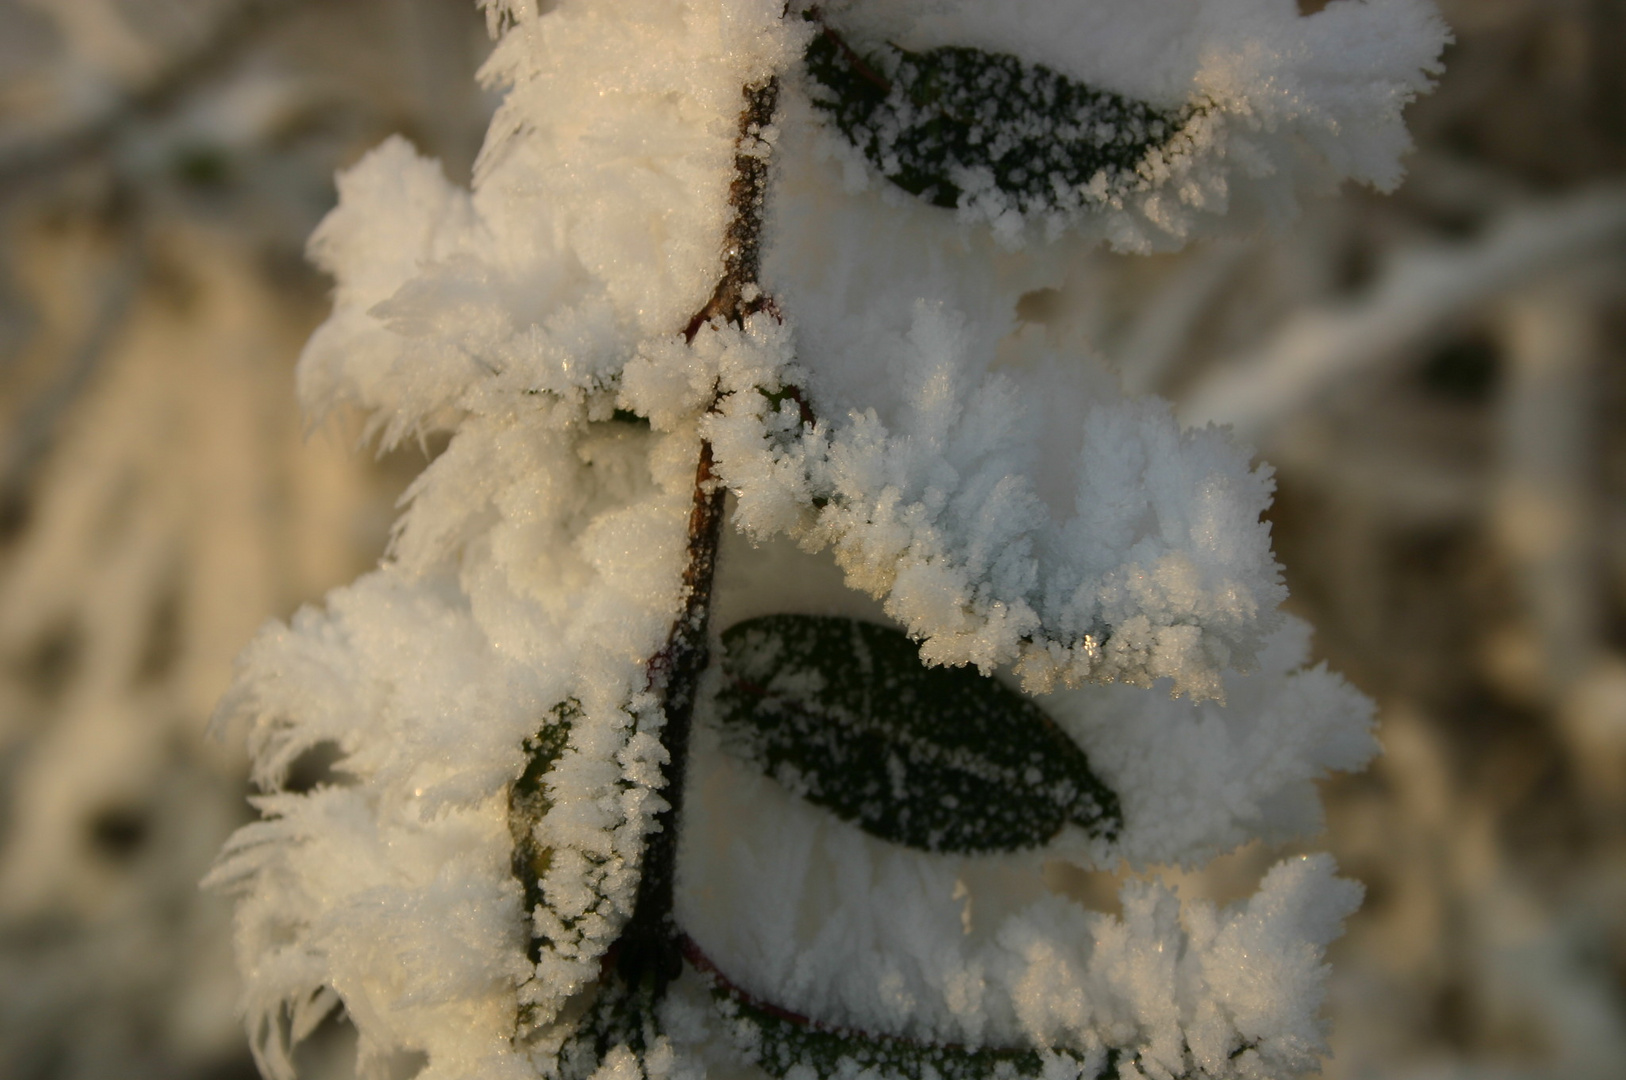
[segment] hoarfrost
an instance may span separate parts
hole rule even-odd
[[[1359,887],[1333,877],[1328,856],[1288,860],[1272,869],[1250,901],[1222,910],[1203,900],[1182,902],[1160,883],[1131,881],[1122,888],[1122,917],[1089,911],[1043,888],[1041,854],[971,859],[903,852],[828,817],[713,750],[696,759],[697,794],[684,849],[687,884],[680,897],[679,918],[709,957],[753,995],[836,1026],[927,1043],[1112,1049],[1119,1055],[1121,1077],[1138,1067],[1146,1075],[1292,1075],[1313,1068],[1324,1047],[1319,1022],[1321,953],[1358,902]]]
[[[1271,479],[1219,430],[1182,430],[1162,403],[1125,398],[1096,361],[1055,355],[1016,325],[1016,299],[1058,281],[1072,245],[1103,239],[1136,249],[1182,242],[1229,212],[1271,218],[1332,177],[1393,184],[1404,140],[1397,109],[1424,84],[1444,31],[1421,0],[1336,4],[1305,20],[1287,0],[830,3],[825,17],[914,48],[949,43],[1010,53],[1153,104],[1207,103],[1190,152],[1151,171],[1136,193],[1025,220],[984,191],[949,212],[880,188],[817,117],[794,76],[813,29],[774,0],[494,0],[483,5],[499,38],[484,78],[507,91],[467,193],[394,138],[340,177],[340,203],[312,239],[312,256],[337,279],[333,316],[313,335],[299,367],[300,395],[313,418],[355,407],[383,445],[441,430],[451,442],[412,487],[384,566],[255,640],[220,715],[248,726],[263,818],[233,839],[211,881],[238,892],[237,939],[256,1054],[271,1077],[290,1076],[289,1047],[341,1001],[361,1033],[361,1072],[377,1076],[396,1050],[425,1052],[424,1080],[559,1074],[558,1048],[630,913],[662,788],[664,718],[645,671],[681,609],[687,527],[701,444],[709,440],[743,534],[725,541],[713,633],[752,613],[838,608],[905,627],[931,664],[969,664],[1047,695],[1042,702],[1122,797],[1126,827],[1115,842],[1067,834],[1039,855],[969,862],[885,847],[711,752],[702,723],[683,838],[678,918],[728,978],[766,1001],[865,1032],[1044,1050],[1044,1076],[1142,1075],[1279,1076],[1314,1065],[1321,950],[1356,897],[1322,859],[1283,864],[1246,906],[1224,912],[1137,884],[1119,921],[1042,893],[1034,859],[1188,863],[1252,838],[1297,836],[1319,824],[1312,779],[1370,756],[1369,707],[1334,675],[1304,667],[1306,633],[1276,611],[1284,594],[1261,520]],[[742,89],[778,73],[786,83],[778,119],[752,145],[775,163],[760,287],[774,303],[740,325],[682,331],[720,276]],[[603,1054],[599,1075],[690,1076],[752,1056],[749,1028],[717,1012],[692,972],[661,1008],[665,1038]],[[508,792],[526,766],[525,740],[570,716],[530,843],[549,854],[532,911],[511,868]],[[334,782],[300,794],[283,789],[290,765],[322,743],[339,748]]]
[[[1060,682],[1121,681],[1143,686],[1168,676],[1176,692],[1216,698],[1224,668],[1250,663],[1284,593],[1258,514],[1268,502],[1270,479],[1214,429],[1183,432],[1161,402],[1127,401],[1048,355],[1022,373],[972,371],[965,321],[922,301],[902,342],[877,332],[870,347],[896,362],[902,400],[884,416],[872,408],[805,430],[794,408],[748,385],[722,381],[723,397],[704,427],[717,447],[719,471],[740,496],[735,520],[758,537],[785,530],[811,550],[832,545],[851,586],[886,598],[886,611],[920,640],[927,663],[975,664],[985,672],[1014,664],[1029,691],[1044,692]]]
[[[958,219],[988,226],[1008,247],[1077,230],[1126,250],[1169,249],[1217,228],[1247,228],[1293,215],[1302,197],[1351,178],[1388,190],[1400,180],[1399,157],[1410,147],[1400,110],[1429,86],[1448,32],[1430,0],[1377,0],[1333,3],[1312,17],[1300,17],[1292,0],[1094,0],[1090,4],[1055,0],[835,0],[820,6],[826,23],[840,26],[857,42],[890,42],[912,51],[950,45],[1015,56],[1096,89],[1186,113],[1180,136],[1139,164],[1133,178],[1062,187],[1048,206],[1027,208],[975,171],[964,172]],[[869,186],[868,170],[845,142],[822,130],[811,137],[813,155],[837,159],[848,187]]]

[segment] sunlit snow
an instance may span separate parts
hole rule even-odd
[[[973,861],[905,851],[866,837],[714,753],[702,724],[682,848],[678,917],[721,970],[752,994],[832,1025],[960,1043],[1069,1049],[1046,1074],[1087,1074],[1119,1050],[1122,1076],[1287,1076],[1316,1064],[1322,950],[1359,894],[1320,857],[1283,864],[1236,910],[1180,901],[1157,884],[1129,885],[1120,919],[1044,891],[1037,867],[1047,857],[1097,866],[1197,861],[1261,835],[1274,841],[1317,829],[1316,776],[1361,766],[1373,751],[1368,703],[1335,676],[1306,664],[1307,631],[1277,611],[1285,594],[1260,516],[1271,496],[1270,474],[1218,429],[1183,430],[1162,402],[1124,397],[1097,358],[1056,355],[1016,334],[1016,299],[1059,282],[1069,252],[1098,241],[1142,250],[1291,215],[1297,200],[1347,177],[1390,186],[1407,142],[1398,109],[1425,85],[1444,33],[1427,0],[1342,0],[1305,19],[1290,0],[853,0],[823,5],[826,19],[916,48],[948,43],[1000,50],[1156,103],[1208,102],[1200,140],[1123,199],[1028,220],[987,191],[948,211],[889,188],[817,121],[798,76],[809,27],[776,0],[493,0],[484,4],[500,36],[484,77],[505,92],[469,192],[393,138],[340,177],[341,202],[312,239],[312,256],[337,279],[334,313],[308,344],[298,378],[308,412],[359,408],[384,444],[441,430],[451,442],[412,487],[385,565],[254,641],[221,714],[248,727],[264,819],[237,834],[212,879],[238,893],[237,940],[256,1052],[273,1077],[290,1075],[288,1047],[340,1000],[358,1028],[365,1074],[402,1049],[427,1053],[422,1080],[555,1075],[548,1026],[593,982],[631,907],[644,841],[659,806],[662,715],[644,674],[677,612],[696,455],[707,438],[733,499],[712,630],[771,611],[842,612],[901,624],[933,664],[970,665],[1036,693],[1124,799],[1125,831],[1113,843],[1065,833],[1044,853]],[[762,285],[779,313],[681,335],[717,281],[742,86],[782,77]],[[565,700],[579,708],[535,839],[553,852],[539,909],[527,913],[511,869],[506,790],[524,766],[523,741]],[[663,1077],[742,1067],[738,1042],[687,979],[667,1004],[667,1033],[642,1056],[612,1051],[599,1075]],[[340,747],[339,783],[300,795],[281,790],[290,763],[321,742]],[[536,965],[525,954],[532,932],[548,939]],[[515,1040],[522,1007],[537,1038]],[[817,420],[804,427],[793,385]]]

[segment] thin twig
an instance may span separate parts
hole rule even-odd
[[[701,442],[688,535],[688,561],[683,576],[684,604],[664,647],[648,663],[650,688],[660,697],[665,718],[662,737],[669,758],[663,770],[665,809],[658,814],[645,854],[634,911],[618,943],[618,967],[621,978],[634,987],[652,976],[656,995],[682,971],[682,951],[673,913],[678,818],[681,812],[689,740],[699,681],[709,662],[708,629],[714,568],[720,536],[726,490],[714,477],[711,443]],[[691,320],[685,332],[691,342],[704,326],[718,318],[741,326],[749,315],[773,306],[757,285],[769,164],[762,135],[772,120],[778,97],[777,77],[746,89],[730,196],[733,213],[724,237],[723,272],[710,300]]]

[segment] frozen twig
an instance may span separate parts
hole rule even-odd
[[[714,478],[712,443],[701,441],[687,541],[687,561],[683,578],[683,608],[664,647],[649,663],[650,686],[660,695],[665,716],[662,739],[668,753],[662,791],[667,807],[656,816],[656,831],[646,851],[635,908],[619,944],[619,968],[628,983],[637,984],[641,975],[652,970],[658,987],[681,973],[682,960],[672,916],[678,828],[688,745],[699,681],[709,663],[708,628],[714,572],[727,490]],[[721,319],[741,326],[748,315],[770,305],[756,284],[760,266],[761,234],[769,169],[763,135],[772,121],[778,98],[778,79],[773,77],[760,85],[746,88],[730,200],[732,216],[724,237],[724,270],[711,299],[692,319],[684,334],[690,341],[708,322]]]

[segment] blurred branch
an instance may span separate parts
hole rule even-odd
[[[133,238],[126,242],[124,250],[104,283],[94,317],[80,343],[59,375],[23,409],[0,452],[0,514],[10,514],[24,496],[36,467],[46,458],[60,421],[84,390],[124,320],[136,295],[145,264],[142,244]]]
[[[1564,276],[1551,285],[1515,298],[1506,308],[1510,382],[1500,411],[1501,481],[1494,518],[1499,541],[1516,569],[1534,626],[1541,640],[1548,692],[1558,691],[1574,681],[1600,648],[1602,620],[1594,585],[1596,568],[1591,545],[1595,533],[1592,473],[1595,456],[1592,408],[1595,362],[1601,351],[1593,300],[1584,284]]]
[[[1367,296],[1353,303],[1308,310],[1291,318],[1255,352],[1214,365],[1187,395],[1181,415],[1188,423],[1228,423],[1243,440],[1257,442],[1312,400],[1358,370],[1373,368],[1406,355],[1404,351],[1508,290],[1550,274],[1561,265],[1626,241],[1626,191],[1613,186],[1552,203],[1509,211],[1477,241],[1420,247],[1396,253]]]
[[[1134,395],[1166,391],[1165,383],[1204,314],[1208,312],[1224,288],[1232,282],[1239,265],[1252,248],[1243,243],[1221,242],[1208,245],[1192,255],[1144,306],[1145,316],[1137,320],[1120,348],[1118,362],[1126,392]]]
[[[57,171],[87,157],[104,152],[122,129],[136,119],[162,113],[210,78],[233,69],[242,58],[242,54],[271,23],[301,6],[307,0],[235,0],[226,12],[142,86],[127,90],[123,95],[94,104],[79,115],[47,133],[0,139],[0,195],[41,175]]]

